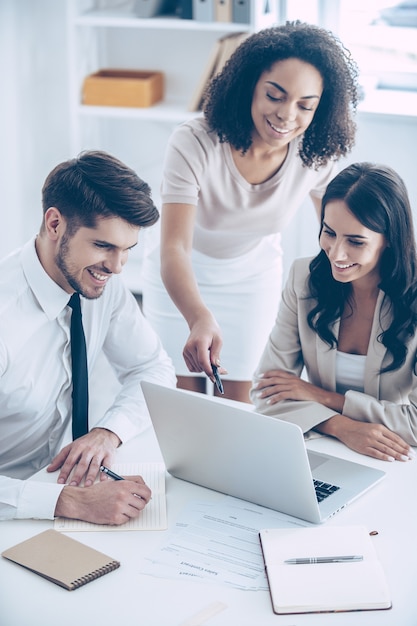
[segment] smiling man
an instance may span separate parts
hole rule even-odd
[[[172,387],[176,382],[173,367],[158,338],[144,318],[134,298],[118,276],[127,260],[129,251],[137,244],[140,229],[154,224],[160,218],[147,185],[131,169],[107,153],[92,151],[58,165],[47,177],[42,192],[43,218],[39,234],[22,247],[0,262],[0,519],[21,518],[52,518],[57,515],[99,523],[122,524],[130,518],[138,516],[149,500],[150,491],[140,476],[129,477],[122,481],[111,481],[102,473],[97,483],[100,465],[111,465],[115,449],[141,431],[148,423],[146,407],[140,388],[140,380],[152,380]],[[71,441],[73,383],[70,329],[72,310],[68,302],[74,293],[80,296],[89,373],[103,351],[122,385],[112,405],[103,416],[95,416],[87,433]],[[59,470],[57,483],[46,483],[27,479],[45,465],[51,471]]]

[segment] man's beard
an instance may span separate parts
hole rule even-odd
[[[102,295],[104,288],[99,292],[93,295],[89,292],[87,293],[83,288],[81,284],[73,275],[67,263],[67,259],[69,255],[69,246],[70,238],[65,232],[62,238],[59,249],[55,256],[55,263],[72,289],[87,299],[97,299]]]

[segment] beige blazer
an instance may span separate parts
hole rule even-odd
[[[364,392],[347,391],[342,414],[357,420],[383,424],[398,434],[410,445],[417,446],[417,378],[413,369],[417,344],[417,334],[408,343],[408,353],[404,365],[398,370],[380,374],[380,370],[390,362],[391,357],[378,338],[382,326],[386,328],[390,321],[390,304],[384,300],[384,294],[380,291],[375,312],[365,367]],[[311,258],[296,260],[291,268],[276,321],[254,376],[253,384],[257,382],[258,375],[272,369],[281,369],[300,376],[304,367],[309,381],[315,385],[331,391],[336,391],[336,349],[330,347],[308,326],[307,316],[315,301],[309,298],[307,282]],[[251,399],[258,412],[297,423],[306,432],[335,414],[335,411],[315,402],[305,401],[284,401],[271,406],[257,397],[256,390],[252,386]],[[338,336],[339,324],[338,320],[334,327],[335,336]]]

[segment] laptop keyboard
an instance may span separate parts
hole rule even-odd
[[[316,479],[313,479],[316,495],[318,502],[320,502],[339,489],[341,487],[323,482]]]

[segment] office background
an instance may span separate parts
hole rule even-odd
[[[0,179],[2,202],[2,227],[0,231],[0,249],[2,257],[25,241],[38,230],[41,219],[41,187],[47,174],[57,163],[74,155],[74,143],[71,136],[70,115],[69,58],[67,0],[0,0],[0,65],[1,69],[0,128]],[[395,168],[403,177],[408,187],[417,224],[417,178],[415,169],[417,137],[417,91],[404,90],[400,91],[375,89],[373,85],[362,102],[357,117],[358,130],[356,146],[346,161],[367,160],[383,162]],[[129,142],[115,144],[115,155],[124,160],[151,184],[155,200],[158,204],[161,154],[156,154],[153,136],[161,132],[154,123],[137,125],[133,121],[129,131]],[[312,235],[317,227],[317,221],[309,203],[306,203],[283,235],[286,272],[293,257],[315,253],[318,241]],[[282,15],[285,7],[287,17],[311,21],[320,14],[322,23],[331,27],[332,14],[324,9],[343,3],[343,0],[319,1],[276,0]],[[140,290],[140,258],[131,258],[129,280],[134,291]],[[137,155],[139,147],[152,155],[153,170],[141,171]],[[168,135],[174,124],[167,124],[158,138],[160,145]],[[155,56],[168,56],[170,50],[155,46]],[[83,148],[109,148],[106,144],[85,144]],[[187,37],[177,39],[177,45],[187,45]],[[375,8],[378,3],[371,0],[362,4]],[[130,5],[125,1],[113,0],[114,5]],[[312,16],[311,11],[313,6],[321,10]]]

